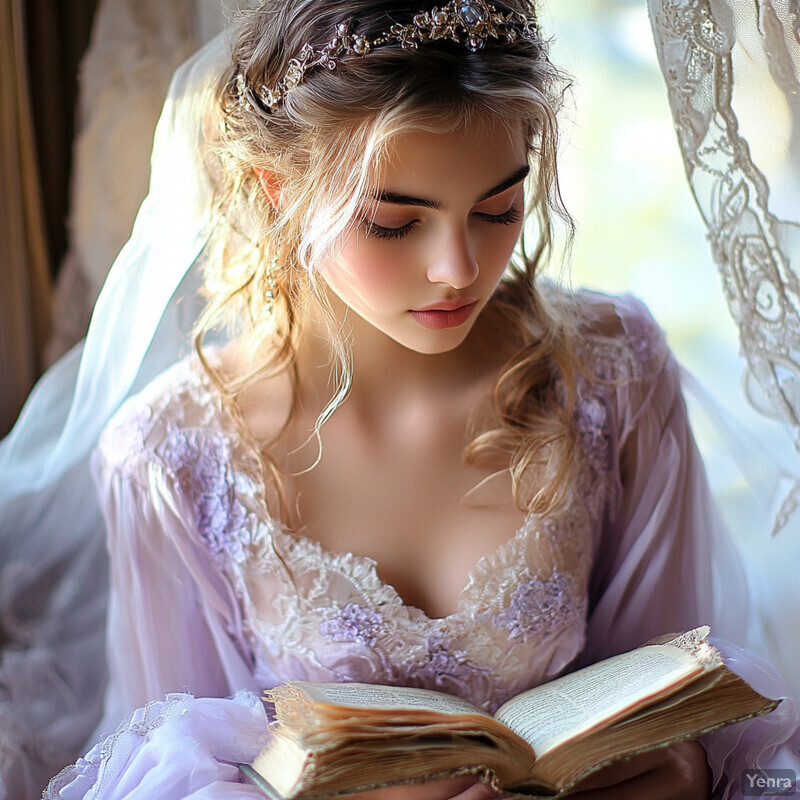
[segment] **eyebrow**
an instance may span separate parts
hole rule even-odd
[[[375,200],[379,203],[386,203],[394,205],[404,205],[424,207],[438,210],[442,208],[442,203],[438,200],[385,191],[378,194]],[[516,170],[506,178],[480,196],[476,202],[481,202],[499,194],[523,180],[530,173],[530,166],[526,164]]]

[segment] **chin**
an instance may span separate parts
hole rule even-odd
[[[423,355],[438,355],[452,352],[462,345],[470,331],[472,326],[464,326],[464,329],[456,329],[434,333],[426,332],[416,336],[392,337],[396,342],[407,349]]]

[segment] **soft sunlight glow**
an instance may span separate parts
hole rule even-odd
[[[618,0],[593,0],[584,4],[549,3],[544,22],[555,33],[554,60],[571,70],[576,85],[562,120],[564,127],[560,164],[563,196],[579,227],[566,277],[576,286],[587,285],[609,292],[632,292],[644,300],[667,333],[670,344],[681,362],[700,379],[711,398],[754,436],[794,457],[784,429],[749,408],[742,387],[744,361],[739,354],[738,331],[729,313],[705,235],[705,231],[687,183],[645,9]],[[693,424],[717,490],[731,516],[741,515],[742,468],[730,450],[730,438],[720,431],[713,409],[694,415]],[[742,104],[757,101],[744,88],[737,100]],[[776,102],[770,113],[784,113]],[[558,276],[560,263],[556,258],[553,273]],[[702,406],[690,400],[696,411]],[[763,530],[755,538],[763,542]],[[598,33],[587,37],[587,29]]]

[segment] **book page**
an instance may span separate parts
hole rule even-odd
[[[479,714],[489,716],[465,700],[438,692],[422,689],[355,683],[305,683],[293,682],[293,685],[305,693],[315,702],[324,704],[388,710],[397,709],[419,709],[452,715],[465,714]]]
[[[703,668],[694,657],[674,647],[656,645],[644,647],[606,660],[521,694],[500,708],[495,718],[527,741],[538,756],[582,732],[614,719],[627,709],[678,684],[701,672]]]

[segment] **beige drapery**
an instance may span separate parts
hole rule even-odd
[[[39,185],[26,61],[24,11],[22,0],[9,0],[0,5],[0,435],[10,429],[40,371],[40,359],[48,330],[51,285],[45,241],[41,191]]]

